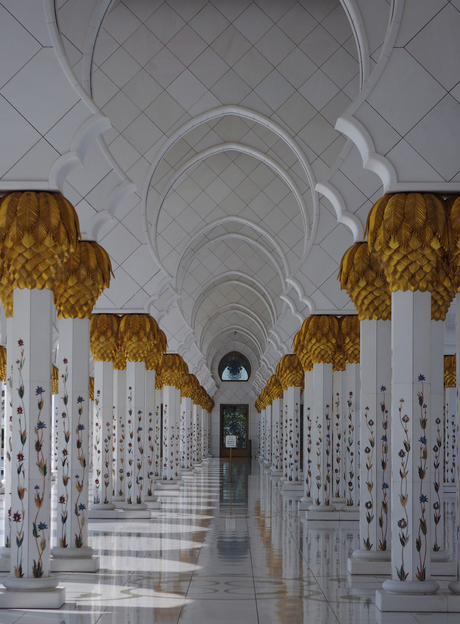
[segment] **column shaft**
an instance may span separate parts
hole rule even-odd
[[[331,420],[332,406],[332,363],[315,363],[313,369],[314,396],[312,416],[312,496],[314,503],[310,509],[336,510],[332,503],[332,424]]]
[[[116,421],[116,428],[117,432],[116,439],[117,452],[116,459],[116,476],[114,482],[114,496],[113,500],[124,501],[125,497],[126,470],[125,461],[127,423],[126,422],[127,409],[126,408],[127,401],[126,396],[127,383],[126,378],[126,370],[113,370],[113,388],[114,410]]]
[[[93,463],[93,505],[101,509],[114,510],[115,506],[112,502],[112,486],[111,482],[112,472],[112,460],[113,456],[112,445],[113,419],[113,362],[94,362],[94,395],[95,411],[93,433],[94,448]]]
[[[146,481],[147,428],[145,382],[145,362],[132,362],[128,361],[126,370],[128,425],[129,438],[128,445],[127,488],[125,494],[125,502],[129,505],[135,505],[139,508],[145,509]]]

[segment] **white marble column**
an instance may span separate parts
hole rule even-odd
[[[460,594],[460,489],[458,484],[460,484],[460,461],[458,461],[459,453],[459,420],[458,416],[460,412],[460,325],[460,294],[457,294],[455,299],[456,311],[456,351],[457,355],[456,360],[456,394],[457,398],[456,405],[456,411],[457,417],[455,430],[456,436],[456,455],[457,459],[456,466],[456,481],[457,485],[456,492],[456,556],[456,579],[448,584],[449,589],[455,595],[457,601]]]
[[[300,395],[301,391],[300,387],[288,386],[284,391],[284,402],[286,430],[286,443],[285,448],[286,452],[285,461],[285,472],[286,478],[283,485],[283,490],[298,490],[300,495],[303,491],[303,487],[300,475]]]
[[[119,506],[125,510],[136,513],[146,511],[147,507],[145,500],[146,493],[147,471],[146,467],[147,445],[147,426],[146,403],[145,374],[145,362],[127,361],[126,368],[128,431],[128,447],[126,455],[127,473],[125,496],[125,502]],[[143,517],[144,513],[138,516]]]
[[[334,503],[341,504],[345,502],[345,484],[346,442],[346,433],[347,427],[345,425],[346,410],[345,381],[345,371],[333,371],[333,390],[332,394],[333,398],[332,409],[332,466],[333,470],[332,483],[332,496]]]
[[[4,456],[4,489],[5,491],[3,503],[4,507],[3,522],[4,544],[0,549],[0,570],[5,571],[10,569],[11,526],[11,490],[12,468],[12,442],[13,420],[13,412],[12,408],[13,402],[13,386],[14,348],[13,317],[7,319],[7,363],[4,404],[5,402],[5,419],[4,442],[5,449]]]
[[[177,389],[173,386],[164,385],[163,390],[163,465],[161,485],[166,486],[177,485],[179,480],[178,463],[178,451],[177,444],[179,433],[179,421],[180,403],[178,403]]]
[[[351,363],[347,363],[344,375],[344,446],[344,472],[345,494],[345,506],[341,509],[344,511],[358,511],[360,498],[359,479],[359,448],[360,412],[360,364]]]
[[[455,468],[456,450],[456,401],[457,389],[454,387],[446,387],[444,397],[444,416],[443,420],[444,424],[444,445],[443,449],[444,463],[444,485],[454,486],[456,482],[456,472]]]
[[[312,421],[311,416],[314,397],[313,370],[304,372],[304,396],[303,411],[304,417],[303,440],[303,485],[304,489],[303,496],[299,502],[299,510],[308,510],[312,502],[312,462],[313,458],[312,449]]]
[[[199,420],[198,411],[199,407],[196,402],[193,404],[192,421],[192,466],[194,467],[198,466],[199,462],[198,457],[199,457],[198,452],[198,418]]]
[[[112,485],[111,481],[112,471],[112,438],[113,402],[113,361],[101,362],[95,361],[94,366],[94,398],[95,410],[93,432],[93,500],[90,517],[99,517],[112,516],[111,512],[115,509],[115,505],[112,501]]]
[[[443,470],[444,430],[443,416],[444,408],[444,322],[431,320],[431,416],[430,421],[432,445],[432,472],[430,502],[432,516],[431,533],[431,561],[447,561],[450,557],[450,552],[445,550],[444,535],[444,523],[445,519],[444,507]]]
[[[51,510],[51,390],[52,364],[51,360],[53,295],[49,289],[14,289],[13,346],[13,404],[11,514],[11,552],[10,575],[2,581],[7,590],[0,594],[0,608],[60,608],[65,600],[65,589],[58,586],[58,580],[50,575]]]
[[[156,371],[148,368],[145,372],[145,403],[146,425],[146,464],[145,468],[146,474],[146,482],[145,501],[149,508],[160,508],[158,497],[155,493],[155,463],[156,459],[155,438],[155,419]]]
[[[264,464],[266,468],[270,468],[272,463],[272,404],[266,406],[265,411],[265,460]]]
[[[117,435],[116,440],[117,453],[116,458],[116,477],[114,481],[114,488],[113,502],[121,502],[125,500],[126,467],[125,464],[126,438],[127,432],[127,413],[126,406],[127,402],[126,395],[127,384],[126,379],[126,369],[122,370],[113,370],[113,394],[114,412],[116,420]]]
[[[389,573],[391,538],[390,524],[391,510],[391,465],[390,450],[391,420],[390,416],[391,402],[391,321],[373,320],[363,320],[360,327],[361,361],[361,388],[360,399],[361,407],[360,430],[360,449],[361,453],[360,472],[360,518],[359,522],[360,546],[348,561],[348,571],[354,574],[362,574]]]
[[[161,468],[162,464],[161,460],[162,446],[161,421],[162,399],[162,388],[155,386],[155,403],[154,422],[155,444],[154,448],[155,452],[155,477],[157,481],[161,478]]]
[[[312,494],[313,503],[309,508],[313,511],[334,511],[335,507],[332,503],[332,400],[332,382],[333,376],[332,363],[315,363],[313,367],[313,375],[314,395],[312,415]]]
[[[183,473],[191,473],[192,465],[192,431],[193,409],[193,402],[191,397],[182,396],[181,401],[181,469]]]
[[[57,547],[52,550],[52,571],[66,571],[95,572],[99,567],[99,560],[90,546],[88,540],[89,476],[88,460],[89,454],[89,370],[90,344],[90,318],[60,318],[59,323],[59,400],[57,490]]]
[[[283,464],[282,460],[283,456],[283,400],[280,398],[275,398],[272,402],[272,463],[271,474],[274,476],[281,476]]]
[[[202,462],[202,420],[201,416],[203,407],[202,409],[201,405],[196,405],[196,437],[197,441],[196,446],[197,446],[196,451],[196,458],[197,466],[201,466]]]
[[[202,431],[201,439],[202,461],[208,461],[207,454],[207,447],[208,427],[207,422],[208,424],[208,414],[205,408],[203,408],[202,411],[201,423],[202,423],[201,429]]]
[[[415,610],[418,605],[425,609],[431,604],[429,594],[435,594],[439,587],[438,583],[431,579],[431,533],[432,515],[430,506],[433,453],[433,443],[430,426],[432,416],[431,393],[431,294],[427,292],[392,292],[392,339],[391,343],[393,356],[391,454],[392,468],[391,491],[391,532],[394,538],[391,544],[391,563],[392,579],[384,582],[382,590],[376,592],[376,604],[380,610],[411,608],[407,597],[408,592],[418,595],[413,600]]]
[[[262,409],[259,415],[260,431],[260,437],[259,435],[260,443],[260,448],[259,461],[263,463],[265,461],[266,445],[266,433],[265,429],[266,425],[265,416],[265,409]]]

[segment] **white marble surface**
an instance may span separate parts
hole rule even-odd
[[[229,463],[214,459],[191,481],[187,481],[179,497],[163,499],[162,507],[151,520],[90,521],[90,538],[94,549],[101,558],[101,570],[96,574],[62,573],[57,576],[66,589],[66,603],[60,610],[0,610],[0,624],[145,624],[149,623],[204,624],[242,623],[247,624],[306,624],[314,621],[335,624],[453,624],[458,621],[458,614],[380,613],[375,607],[375,591],[387,577],[346,575],[346,560],[358,543],[357,528],[344,523],[315,523],[313,529],[298,513],[296,503],[281,495],[276,484],[266,473],[260,475],[257,461],[247,470],[247,464],[234,461],[230,507]],[[444,577],[439,582],[442,590],[446,592],[448,580]],[[452,523],[452,502],[446,518]]]

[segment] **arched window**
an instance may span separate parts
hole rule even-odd
[[[251,368],[248,359],[241,353],[234,351],[225,355],[220,361],[218,370],[221,381],[248,381],[251,373]]]

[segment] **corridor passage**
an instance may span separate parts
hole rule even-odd
[[[260,472],[258,462],[233,461],[231,476],[229,461],[213,459],[191,480],[186,481],[180,496],[165,498],[161,509],[152,520],[110,521],[90,521],[92,545],[101,557],[101,570],[95,574],[62,574],[58,576],[66,589],[66,603],[59,611],[0,611],[0,624],[149,624],[153,623],[204,624],[371,624],[375,623],[390,624],[455,624],[459,614],[423,615],[380,613],[374,606],[375,589],[380,587],[383,579],[378,577],[352,577],[346,574],[346,557],[357,547],[357,523],[307,525],[297,510],[297,503],[282,497],[275,482]],[[443,590],[449,579],[438,579]],[[453,502],[449,504],[448,517],[452,519]]]

